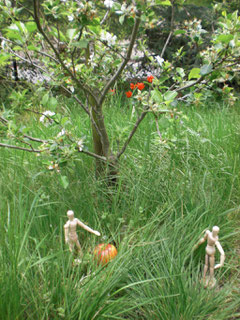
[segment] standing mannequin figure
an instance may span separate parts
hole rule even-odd
[[[223,266],[225,258],[225,254],[223,249],[218,239],[219,227],[215,225],[212,229],[212,231],[206,230],[204,237],[200,239],[197,245],[196,244],[196,248],[207,240],[206,253],[205,258],[205,262],[203,276],[203,282],[206,288],[208,286],[212,287],[216,284],[216,279],[214,277],[214,270],[219,268]],[[220,253],[220,263],[215,265],[215,245]],[[209,266],[209,277],[205,277],[207,272]]]
[[[75,245],[77,248],[79,253],[81,253],[81,248],[76,231],[78,225],[89,232],[90,232],[98,236],[100,236],[100,233],[97,231],[92,229],[76,218],[74,218],[74,212],[71,210],[70,210],[66,212],[69,219],[65,225],[64,224],[64,228],[65,242],[68,243],[70,251],[72,252]]]

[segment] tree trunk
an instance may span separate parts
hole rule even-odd
[[[107,157],[105,158],[109,159],[111,152],[110,148],[108,135],[106,130],[103,113],[102,112],[102,106],[96,106],[95,102],[92,97],[89,97],[89,100],[91,107],[92,118],[95,123],[94,125],[92,122],[92,134],[94,151],[97,155]],[[97,176],[101,175],[105,172],[106,173],[108,165],[107,163],[98,159],[96,159],[96,174]]]

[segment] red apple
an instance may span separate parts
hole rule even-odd
[[[96,246],[94,250],[94,257],[97,261],[98,265],[99,264],[101,263],[102,265],[106,264],[111,260],[117,255],[117,250],[115,246],[111,244],[100,244]]]

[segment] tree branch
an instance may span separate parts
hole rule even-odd
[[[107,19],[108,16],[110,12],[110,9],[108,9],[101,22],[100,21],[100,25],[103,25]]]
[[[174,23],[174,1],[172,0],[171,3],[172,7],[171,14],[170,31],[170,32],[166,41],[162,50],[160,57],[162,58],[164,54],[170,40],[173,33]]]
[[[121,150],[117,155],[116,157],[118,160],[125,151],[133,136],[138,128],[140,124],[147,114],[149,112],[146,110],[142,112],[140,116],[137,120],[133,128],[124,144]]]
[[[48,141],[37,138],[32,137],[25,134],[24,133],[23,137],[32,141],[40,143],[47,143]],[[0,123],[1,121],[4,126],[8,126],[8,120],[7,120],[0,116]],[[27,108],[26,110],[28,110]]]
[[[29,152],[40,153],[45,151],[49,149],[38,150],[36,149],[31,148],[33,149],[30,149],[26,148],[13,145],[6,144],[0,143],[0,147],[4,147],[9,148],[21,150]]]
[[[40,66],[24,58],[17,54],[13,51],[11,49],[11,53],[17,57],[21,60],[31,65],[45,73],[47,73],[53,80],[53,78],[49,73],[48,71],[44,69]],[[63,86],[65,85],[60,84],[59,86],[66,92],[72,96],[74,100],[78,101],[77,102],[90,117],[90,113],[89,111],[77,97],[77,96],[72,94],[72,92],[65,87]]]
[[[201,82],[204,78],[204,76],[202,76],[194,82],[179,88],[175,89],[176,92],[179,92],[186,89],[191,87]],[[171,89],[170,87],[169,91]]]
[[[87,93],[92,96],[96,104],[97,106],[98,104],[98,100],[96,96],[93,93],[90,88],[89,88],[76,78],[74,74],[64,63],[61,57],[59,52],[54,46],[50,40],[47,35],[44,31],[40,22],[39,15],[39,0],[33,0],[34,12],[34,18],[38,28],[39,32],[41,33],[45,40],[49,45],[55,54],[59,62],[62,67],[69,75],[72,79],[77,85],[81,89],[86,93]]]
[[[107,161],[106,157],[97,155],[97,154],[91,152],[86,150],[81,150],[83,151],[78,151],[80,152],[95,158],[101,160],[105,162],[107,162]]]
[[[86,150],[81,150],[83,151],[78,151],[94,158],[102,161],[106,163],[110,166],[114,168],[115,167],[113,163],[112,165],[107,158],[103,156],[100,156],[96,154]]]
[[[130,60],[133,48],[137,35],[141,19],[141,12],[137,12],[137,13],[134,25],[132,32],[127,54],[121,65],[119,67],[115,74],[112,77],[105,86],[102,91],[101,96],[99,103],[100,106],[103,102],[109,90],[113,85],[124,69],[127,64]]]

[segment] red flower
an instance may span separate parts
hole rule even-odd
[[[137,87],[140,91],[144,89],[145,86],[144,83],[137,83]]]
[[[152,83],[152,80],[155,78],[151,75],[150,75],[147,77],[147,81],[150,83]]]
[[[132,91],[133,90],[136,88],[136,85],[133,83],[130,83],[130,87]]]
[[[126,92],[127,99],[128,97],[129,99],[132,95],[132,92],[130,91]]]

